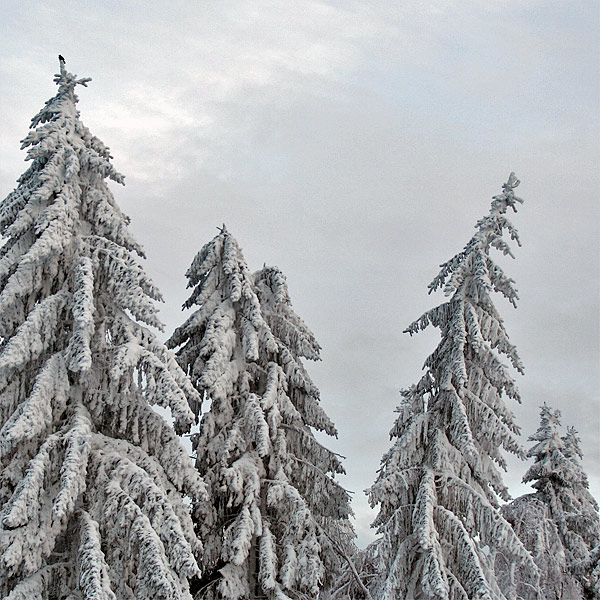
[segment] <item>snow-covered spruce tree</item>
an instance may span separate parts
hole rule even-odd
[[[187,274],[192,293],[185,306],[198,308],[174,334],[167,344],[178,349],[178,359],[204,398],[210,402],[210,409],[201,417],[200,432],[193,439],[198,468],[208,485],[213,507],[207,512],[201,503],[195,513],[198,533],[204,544],[203,564],[205,576],[196,583],[199,598],[231,600],[253,598],[285,599],[316,598],[323,581],[339,560],[335,553],[351,533],[349,495],[333,478],[344,470],[338,457],[315,439],[313,429],[335,435],[336,429],[319,404],[319,392],[308,375],[300,359],[318,360],[320,349],[311,332],[292,309],[284,276],[275,268],[266,268],[254,275],[249,272],[237,242],[225,228],[197,254]]]
[[[598,503],[589,491],[589,482],[580,462],[583,457],[577,431],[573,426],[569,426],[566,433],[562,438],[564,445],[564,454],[571,460],[573,465],[570,478],[565,487],[569,487],[574,499],[564,495],[566,489],[561,489],[557,499],[562,507],[564,517],[559,522],[559,529],[563,537],[572,570],[582,584],[587,597],[600,600],[600,519]]]
[[[377,480],[369,491],[371,505],[381,507],[374,524],[383,536],[379,546],[380,574],[372,594],[380,600],[412,599],[495,600],[513,596],[513,590],[499,590],[493,568],[495,554],[500,550],[511,562],[528,564],[532,585],[536,584],[537,570],[530,556],[497,509],[497,498],[510,498],[497,467],[506,467],[501,448],[520,456],[524,454],[514,437],[518,430],[502,396],[519,401],[517,388],[500,356],[505,355],[517,371],[523,371],[515,347],[510,343],[501,318],[492,301],[491,292],[498,291],[514,305],[518,299],[513,283],[492,260],[489,249],[496,248],[509,255],[512,251],[502,237],[504,230],[519,244],[517,232],[506,217],[507,210],[522,201],[513,194],[518,181],[512,173],[501,194],[494,197],[489,214],[476,224],[477,231],[462,252],[443,265],[440,273],[429,286],[430,293],[443,286],[448,301],[426,313],[405,330],[411,335],[432,325],[441,331],[441,342],[425,363],[426,372],[417,384],[402,392],[399,416],[390,434],[395,443],[384,456]]]
[[[522,496],[503,506],[502,513],[532,555],[540,571],[540,587],[542,591],[542,597],[548,600],[572,600],[583,599],[583,589],[570,572],[566,555],[557,524],[552,518],[550,507],[541,492]],[[560,415],[543,405],[541,416],[541,425],[537,432],[528,439],[538,442],[528,455],[538,458],[532,468],[538,473],[545,471],[547,477],[551,477],[553,465],[560,465],[559,470],[569,469],[564,451],[564,445],[557,430]],[[512,575],[516,580],[518,593],[521,598],[534,600],[537,596],[536,591],[521,583],[521,568],[511,568],[502,555],[498,555],[496,561],[496,573],[502,583]]]
[[[578,461],[582,456],[576,430],[568,427],[566,435],[561,437],[558,428],[560,424],[560,413],[544,404],[541,408],[539,429],[529,439],[536,442],[527,455],[536,459],[523,478],[524,483],[531,483],[537,492],[520,498],[503,508],[503,512],[534,557],[540,568],[544,597],[552,599],[599,598],[598,581],[599,568],[596,548],[600,541],[600,522],[597,503],[589,492],[587,477]]]
[[[171,409],[178,432],[188,431],[195,418],[187,403],[197,403],[200,398],[172,355],[141,322],[159,328],[154,301],[161,295],[133,257],[144,253],[128,231],[128,218],[119,210],[105,180],[124,181],[111,165],[109,149],[82,124],[76,106],[75,88],[88,82],[67,72],[61,60],[57,93],[32,120],[32,130],[22,142],[32,166],[19,178],[17,188],[0,204],[0,230],[6,240],[0,251],[0,594],[7,600],[177,600],[189,598],[188,579],[198,574],[197,555],[200,549],[191,520],[188,497],[195,500],[205,494],[204,484],[170,425],[149,406],[154,403]]]

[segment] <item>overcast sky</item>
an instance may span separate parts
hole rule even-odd
[[[373,483],[394,419],[400,389],[417,382],[424,361],[440,339],[435,330],[410,338],[401,331],[426,310],[444,301],[443,295],[427,296],[427,286],[441,263],[460,251],[512,170],[523,181],[517,192],[526,202],[512,220],[523,238],[515,259],[500,262],[516,281],[521,300],[516,310],[499,297],[496,304],[527,369],[525,376],[517,376],[524,404],[511,406],[522,426],[524,445],[538,426],[539,407],[544,401],[563,412],[563,424],[578,427],[593,494],[600,498],[599,321],[600,136],[599,7],[591,0],[355,1],[103,1],[5,0],[0,28],[0,197],[7,196],[26,167],[19,146],[33,116],[56,89],[52,81],[61,52],[70,72],[94,78],[87,89],[79,88],[81,120],[111,148],[115,165],[126,177],[126,186],[112,188],[119,205],[132,219],[132,229],[149,254],[144,265],[167,300],[161,314],[168,334],[185,319],[179,308],[186,297],[184,273],[196,252],[225,224],[241,245],[251,270],[275,263],[286,273],[295,309],[314,332],[323,347],[321,362],[307,368],[321,391],[323,406],[339,427],[339,439],[328,444],[347,457],[344,483],[354,494],[360,545],[375,537],[368,524],[374,519],[362,490]],[[506,480],[515,495],[530,489],[519,484],[527,465],[513,460]]]

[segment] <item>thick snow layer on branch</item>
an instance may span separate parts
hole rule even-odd
[[[85,600],[118,600],[111,589],[108,573],[108,566],[101,548],[101,538],[98,525],[85,510],[80,510],[80,543],[78,553],[78,569],[80,573],[80,584]]]
[[[94,329],[94,305],[93,298],[94,286],[92,261],[87,257],[82,257],[75,267],[74,280],[74,290],[71,309],[73,316],[73,333],[67,354],[70,358],[68,367],[72,371],[87,371],[92,365],[92,356],[90,344]]]

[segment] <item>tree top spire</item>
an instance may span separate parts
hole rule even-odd
[[[77,79],[77,75],[70,73],[66,70],[65,62],[66,62],[63,56],[59,54],[58,56],[60,73],[55,75],[54,81],[59,87],[59,95],[63,94],[66,92],[73,91],[76,85],[80,84],[86,87],[88,82],[93,80],[89,77]],[[74,101],[78,101],[76,97]]]
[[[508,181],[502,185],[504,191],[507,192],[519,186],[520,182],[520,181],[516,176],[514,172],[511,172]]]

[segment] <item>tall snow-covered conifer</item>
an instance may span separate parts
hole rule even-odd
[[[582,455],[576,429],[569,427],[565,436],[560,437],[556,427],[560,424],[560,412],[551,410],[548,406],[544,405],[541,410],[541,420],[539,430],[529,438],[537,443],[528,451],[528,456],[534,457],[535,461],[523,478],[524,483],[532,482],[532,486],[541,494],[550,507],[553,520],[557,523],[565,548],[569,562],[574,565],[585,560],[590,550],[600,543],[600,521],[598,513],[598,504],[589,491],[588,479],[579,462]]]
[[[199,434],[193,439],[198,468],[209,487],[213,507],[206,513],[202,504],[197,512],[198,536],[203,540],[205,576],[198,584],[200,598],[237,600],[257,597],[273,599],[316,598],[321,585],[339,562],[331,543],[344,545],[344,536],[351,535],[349,496],[333,477],[344,470],[338,457],[315,439],[314,429],[335,436],[335,427],[319,404],[319,393],[303,366],[302,359],[318,360],[320,349],[314,337],[292,308],[284,276],[275,268],[266,268],[253,275],[249,271],[237,242],[225,228],[197,254],[186,276],[193,291],[185,306],[198,308],[173,335],[168,345],[179,348],[178,359],[202,395],[211,402],[209,411],[202,415]]]
[[[527,454],[536,460],[524,476],[523,481],[532,485],[537,493],[520,497],[502,510],[534,557],[542,573],[541,584],[545,597],[568,600],[585,597],[600,598],[600,548],[600,521],[597,503],[589,492],[587,477],[579,462],[582,455],[576,431],[570,426],[564,436],[559,434],[560,414],[544,404],[541,408],[539,429],[529,439],[536,442]],[[581,587],[576,586],[573,577],[578,581]]]
[[[509,597],[511,592],[499,590],[493,568],[495,552],[501,551],[512,562],[527,564],[534,586],[538,575],[531,558],[497,508],[497,498],[509,499],[498,468],[506,465],[500,449],[522,456],[523,452],[515,438],[518,428],[504,402],[503,396],[519,401],[517,388],[501,358],[503,354],[520,373],[522,366],[514,346],[510,343],[501,318],[492,301],[492,292],[499,292],[515,305],[518,296],[512,282],[492,260],[489,252],[493,247],[511,256],[511,250],[502,236],[505,230],[519,244],[517,232],[505,215],[509,208],[516,211],[516,202],[523,202],[513,194],[518,181],[512,173],[501,194],[493,198],[490,213],[476,224],[476,233],[462,251],[444,265],[429,287],[431,293],[443,287],[448,301],[426,313],[406,330],[411,335],[431,325],[441,330],[441,342],[425,363],[426,372],[417,384],[402,392],[399,416],[390,434],[395,441],[392,447],[384,456],[377,480],[370,490],[370,503],[381,508],[374,524],[383,537],[379,545],[381,572],[374,589],[374,596],[381,600],[408,598],[450,600],[497,600]]]
[[[185,497],[200,498],[205,492],[204,484],[170,425],[149,406],[154,403],[171,409],[178,432],[187,431],[195,418],[188,405],[200,399],[173,356],[142,323],[160,328],[154,303],[161,295],[133,257],[144,253],[128,231],[128,218],[120,211],[106,183],[106,178],[122,184],[123,177],[111,166],[109,149],[82,124],[76,106],[75,86],[88,83],[67,72],[61,60],[57,93],[32,120],[31,131],[22,142],[32,166],[19,178],[17,188],[0,204],[0,230],[6,240],[0,251],[0,593],[8,600],[59,600],[177,600],[189,598],[188,579],[198,574],[197,555],[199,549]]]

